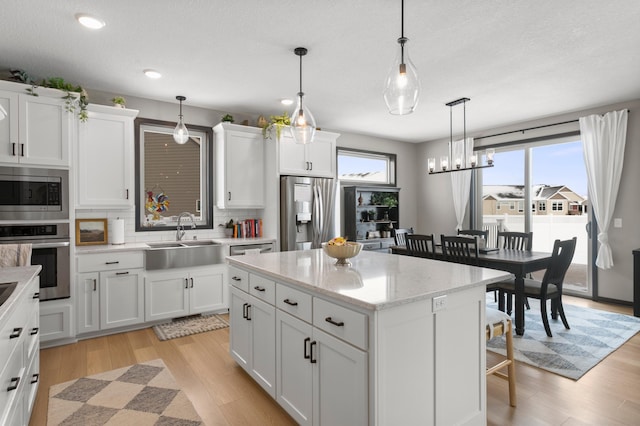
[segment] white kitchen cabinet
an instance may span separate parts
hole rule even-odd
[[[260,129],[251,127],[235,125],[227,123],[220,123],[214,127],[216,154],[216,206],[221,209],[240,208],[265,208],[265,173],[264,146],[266,142],[263,137]]]
[[[230,318],[232,326],[230,336],[230,354],[253,378],[268,394],[275,398],[276,385],[275,334],[275,307],[259,299],[240,290],[234,286],[231,286],[231,295]]]
[[[368,387],[367,352],[354,347],[280,310],[276,312],[276,323],[277,401],[300,425],[333,425],[337,424],[366,425],[368,417]]]
[[[228,308],[228,288],[226,284],[226,268],[223,264],[193,268],[184,268],[155,271],[148,271],[145,280],[145,321],[151,321],[169,318],[174,318],[206,312],[219,311]]]
[[[8,115],[4,120],[0,121],[0,162],[13,164],[30,165],[38,165],[60,167],[70,167],[69,154],[71,133],[72,113],[66,110],[65,102],[62,98],[64,92],[44,89],[38,90],[39,96],[32,96],[25,93],[26,88],[31,86],[7,82],[0,82],[0,104]],[[48,97],[49,93],[60,97]]]
[[[131,251],[133,252],[81,254],[77,256],[77,324],[79,334],[139,324],[144,322],[145,316],[143,255],[142,251]]]
[[[324,177],[336,177],[336,141],[339,135],[333,133],[317,131],[313,142],[308,144],[299,144],[295,143],[291,135],[283,132],[278,143],[279,151],[279,174],[286,175]]]
[[[84,122],[78,122],[78,134],[76,186],[77,190],[76,206],[84,208],[119,209],[132,207],[134,202],[134,120],[139,111],[91,104],[88,107],[88,120]]]

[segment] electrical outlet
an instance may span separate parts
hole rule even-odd
[[[441,311],[442,310],[446,309],[447,303],[447,295],[444,295],[433,298],[432,307],[433,312]]]

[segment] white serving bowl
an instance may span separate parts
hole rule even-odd
[[[361,243],[348,241],[345,245],[330,245],[327,243],[322,243],[323,251],[329,256],[333,258],[337,259],[335,265],[344,265],[348,266],[352,264],[347,259],[354,257],[360,253],[362,247]]]

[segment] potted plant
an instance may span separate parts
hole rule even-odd
[[[125,108],[126,101],[124,97],[120,96],[116,96],[111,100],[114,104],[115,107],[121,108]]]
[[[221,117],[221,122],[226,122],[233,123],[234,121],[234,120],[233,116],[229,114],[225,114],[225,115]]]
[[[269,122],[262,128],[262,134],[265,139],[271,139],[273,130],[275,128],[276,135],[276,139],[279,141],[282,130],[282,128],[291,126],[290,119],[286,112],[283,112],[283,115],[279,116],[270,116]]]
[[[230,219],[225,225],[225,236],[230,237],[234,236],[233,235],[234,224],[233,219]]]
[[[375,220],[376,212],[375,210],[369,210],[367,213],[369,221],[373,221]]]

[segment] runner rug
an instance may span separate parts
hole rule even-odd
[[[177,384],[161,359],[150,361],[70,381],[50,387],[49,393],[47,425],[89,425],[93,426],[106,425],[202,425],[203,423],[190,401]]]
[[[153,329],[158,339],[162,341],[190,335],[203,332],[224,328],[230,326],[224,318],[216,314],[212,315],[196,315],[172,320],[172,321],[154,326]]]
[[[523,336],[517,336],[514,328],[514,355],[517,361],[523,362],[572,379],[577,380],[611,353],[640,331],[640,318],[583,307],[564,304],[565,313],[571,329],[565,329],[560,319],[554,320],[549,318],[553,338],[546,335],[540,314],[538,300],[530,299],[531,310],[525,310],[525,332]],[[506,353],[504,335],[487,342],[487,349],[504,355]],[[487,298],[487,306],[498,309],[492,298]]]

